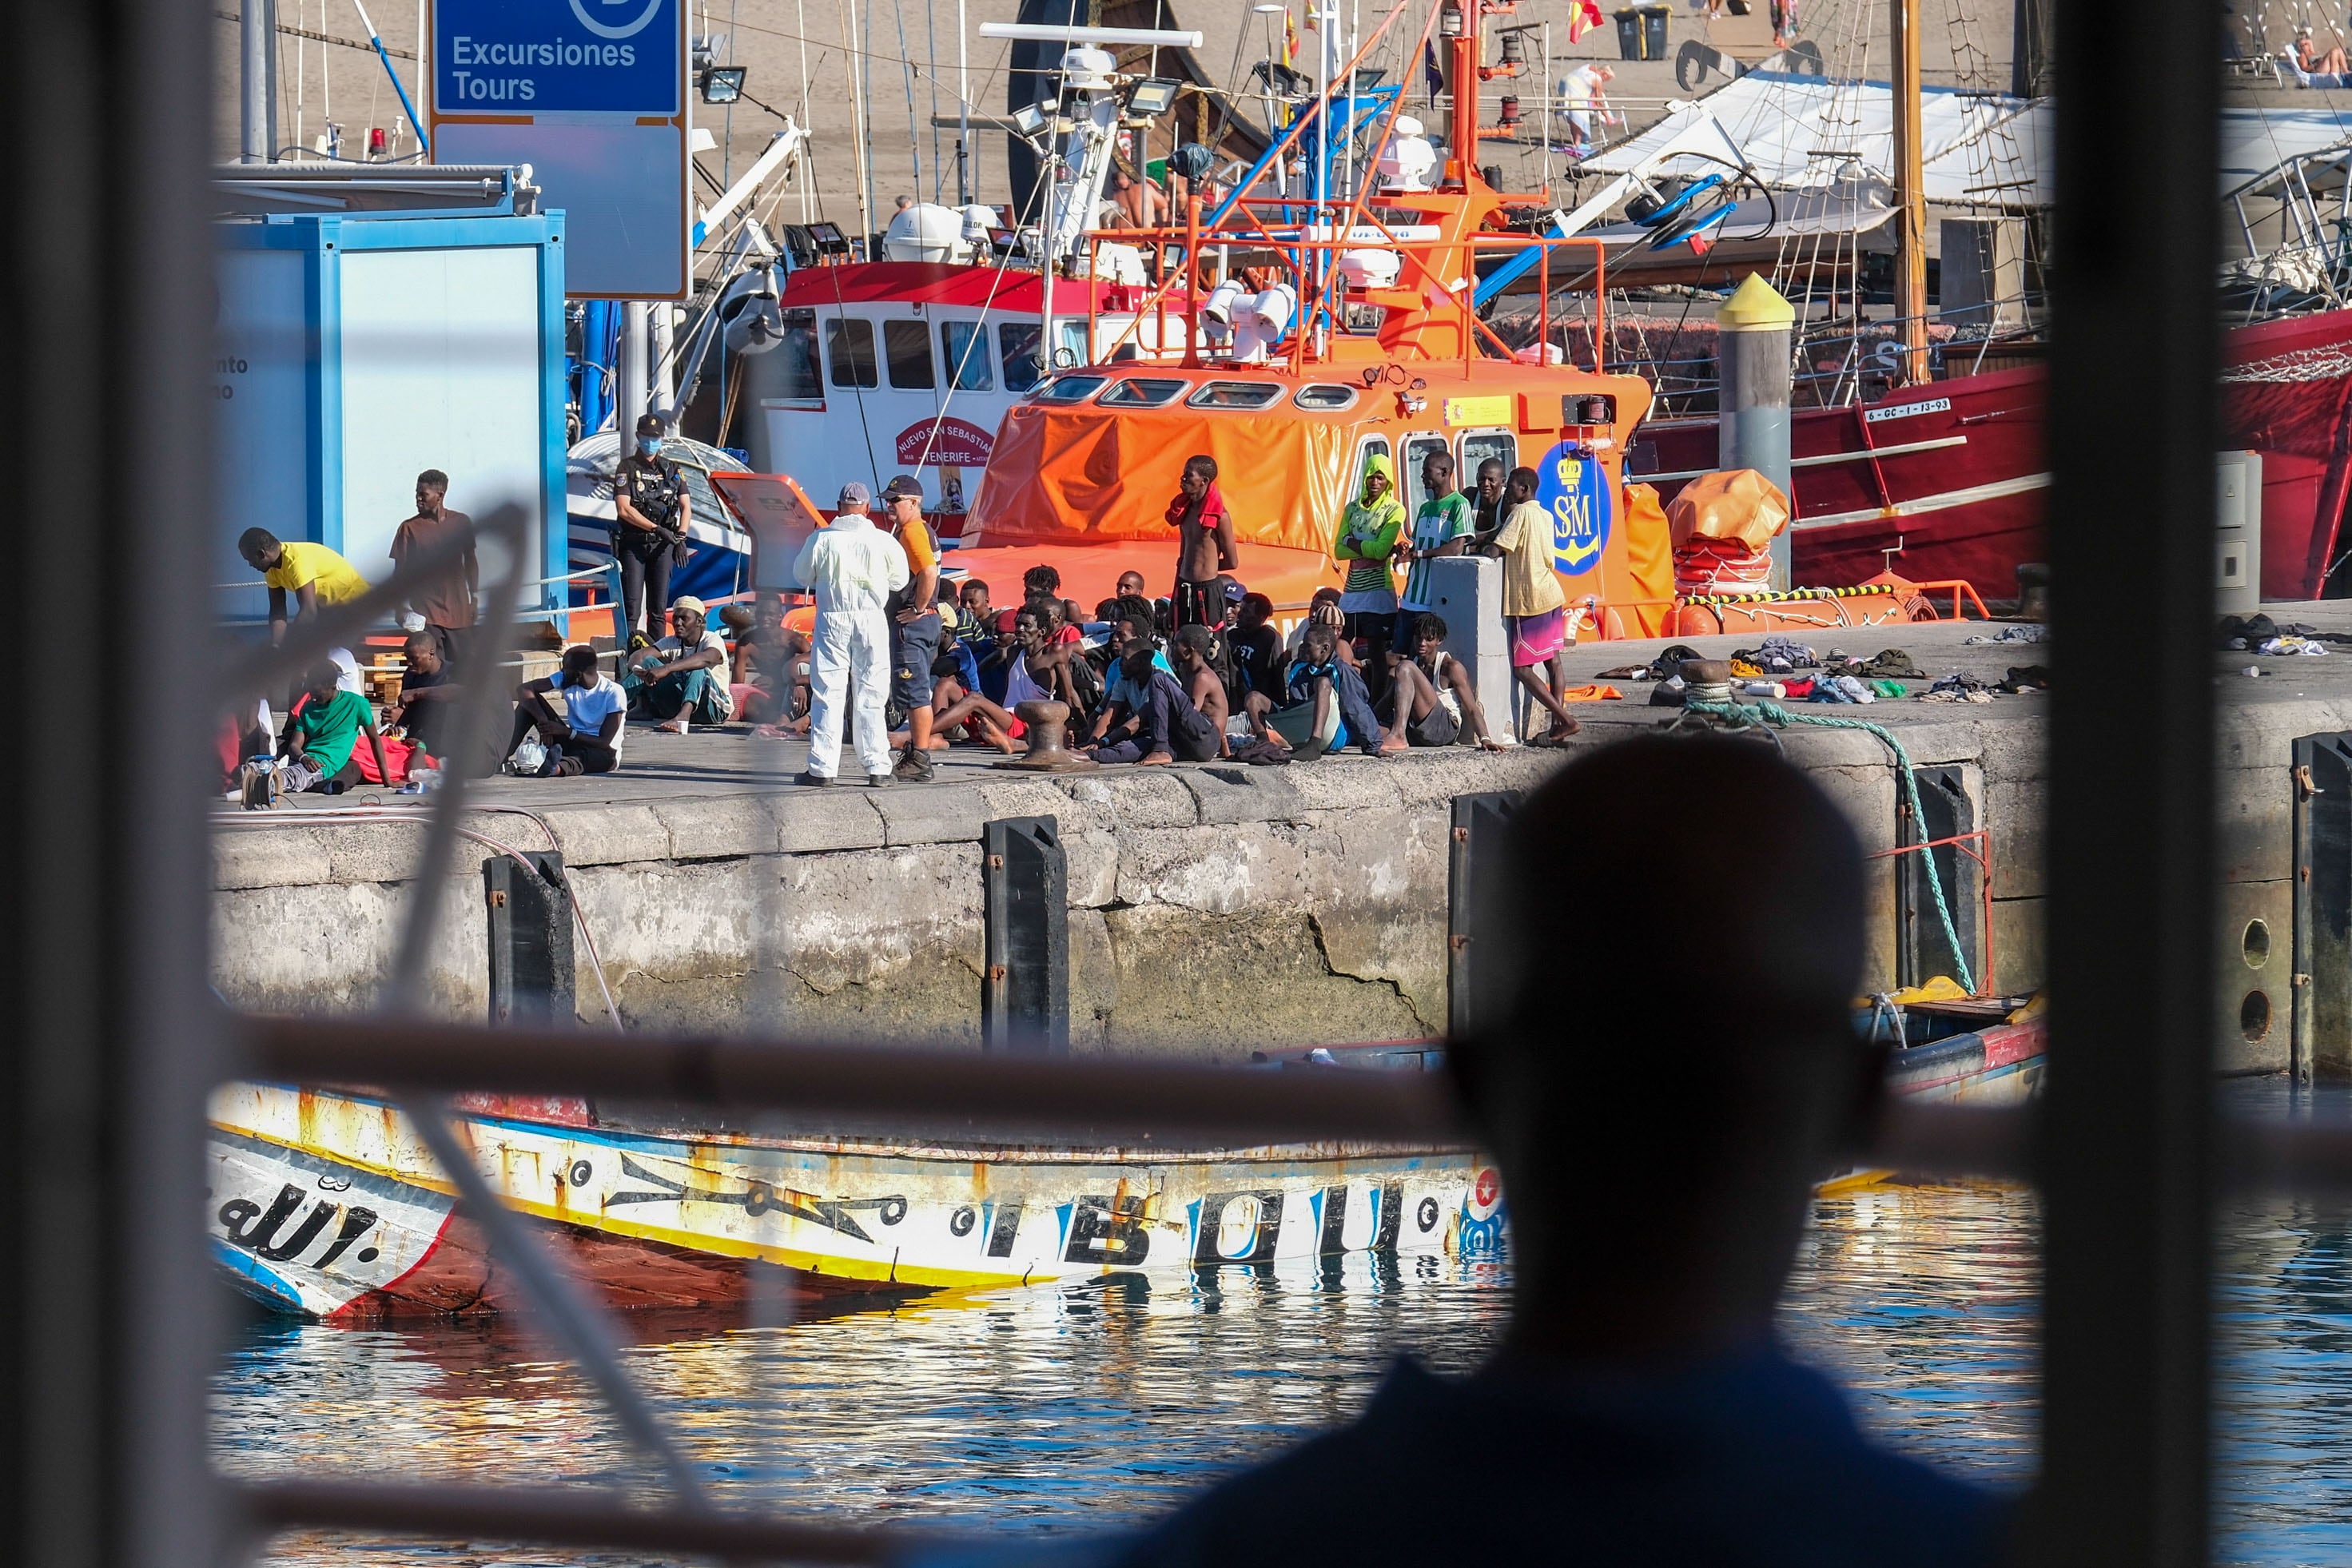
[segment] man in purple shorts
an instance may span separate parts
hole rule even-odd
[[[1538,743],[1558,743],[1575,734],[1581,726],[1568,711],[1560,695],[1565,691],[1566,600],[1552,564],[1553,529],[1550,515],[1534,499],[1540,480],[1533,468],[1523,467],[1512,470],[1506,484],[1504,522],[1488,549],[1503,561],[1503,605],[1514,676],[1553,717],[1553,727]]]

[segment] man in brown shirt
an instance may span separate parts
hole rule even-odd
[[[414,552],[429,550],[453,535],[465,540],[463,553],[444,571],[411,588],[408,605],[422,616],[444,649],[444,658],[455,658],[458,638],[476,624],[475,599],[478,584],[478,567],[473,542],[474,526],[469,515],[445,507],[448,479],[440,469],[426,469],[417,477],[415,497],[416,514],[398,526],[389,553],[397,567]]]

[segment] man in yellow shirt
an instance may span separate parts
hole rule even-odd
[[[371,585],[345,558],[323,544],[302,541],[281,542],[263,528],[247,529],[238,541],[239,553],[250,567],[262,574],[268,591],[268,612],[272,646],[281,642],[289,618],[286,595],[293,593],[297,615],[309,616],[324,607],[351,602],[367,594]]]
[[[1541,480],[1534,469],[1523,467],[1511,471],[1503,494],[1503,524],[1487,549],[1504,562],[1502,603],[1515,678],[1554,719],[1553,727],[1538,743],[1556,744],[1575,734],[1581,726],[1566,710],[1561,694],[1565,691],[1566,599],[1553,567],[1553,529],[1551,514],[1534,500]]]

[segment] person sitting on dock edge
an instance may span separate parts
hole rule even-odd
[[[1239,555],[1234,523],[1216,484],[1219,465],[1210,455],[1194,455],[1187,459],[1180,482],[1180,492],[1168,507],[1164,518],[1181,535],[1173,599],[1173,625],[1218,625],[1224,615],[1219,574],[1238,570]]]
[[[621,685],[603,676],[594,647],[583,644],[566,648],[557,675],[523,682],[516,690],[514,723],[505,755],[511,757],[528,734],[535,731],[547,752],[536,776],[575,776],[612,773],[619,766],[628,700]],[[562,698],[561,712],[549,700],[551,695]]]
[[[372,750],[380,781],[394,777],[374,720],[373,707],[363,695],[341,688],[341,672],[332,661],[321,660],[311,668],[300,705],[287,723],[278,753],[289,764],[285,788],[289,792],[338,794],[364,779],[356,753],[358,741],[363,733]]]
[[[1222,738],[1164,663],[1153,634],[1149,606],[1124,612],[1116,630],[1124,637],[1116,668],[1119,678],[1115,695],[1106,700],[1102,740],[1092,753],[1097,763],[1165,765],[1179,761],[1200,763],[1212,761],[1221,752]],[[1194,625],[1182,631],[1206,630]]]
[[[1471,1036],[1450,1040],[1446,1058],[1473,1142],[1494,1154],[1509,1206],[1513,1313],[1498,1351],[1468,1377],[1442,1377],[1401,1359],[1354,1422],[1224,1483],[1100,1560],[1125,1568],[1295,1568],[1582,1563],[1837,1568],[1984,1568],[2002,1559],[2011,1508],[1996,1494],[1885,1449],[1862,1434],[1835,1386],[1787,1354],[1774,1321],[1821,1176],[1852,1153],[1884,1089],[1884,1057],[1857,1039],[1850,1011],[1864,950],[1864,865],[1854,830],[1820,785],[1769,747],[1726,736],[1647,736],[1590,751],[1519,806],[1483,907]],[[1612,946],[1607,976],[1561,1005],[1563,890],[1608,889],[1613,929],[1685,935]],[[1727,800],[1774,827],[1769,834],[1612,830]],[[1691,924],[1691,889],[1745,889],[1737,934]],[[1675,1039],[1674,1092],[1660,1088],[1662,1026]]]
[[[681,595],[668,606],[672,633],[627,657],[621,683],[634,712],[656,720],[656,733],[685,735],[694,721],[712,725],[725,723],[734,711],[734,700],[728,680],[729,654],[723,637],[707,625],[707,606],[696,596]]]
[[[1413,646],[1396,662],[1393,719],[1382,740],[1383,753],[1460,744],[1465,727],[1482,750],[1500,751],[1500,744],[1492,737],[1466,664],[1443,649],[1449,630],[1443,618],[1432,613],[1419,616]]]

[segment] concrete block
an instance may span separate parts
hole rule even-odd
[[[670,831],[649,803],[603,802],[593,805],[550,807],[540,814],[552,832],[568,868],[666,860],[670,853]]]
[[[1304,811],[1299,793],[1289,776],[1295,768],[1260,768],[1239,764],[1227,766],[1213,765],[1175,769],[1178,781],[1193,795],[1200,824],[1213,825],[1295,820]]]
[[[1488,556],[1437,558],[1428,563],[1431,597],[1434,612],[1447,623],[1446,651],[1472,667],[1475,689],[1494,734],[1508,743],[1517,737],[1513,721],[1514,685],[1502,611],[1502,562]]]
[[[303,886],[331,881],[327,850],[314,831],[293,826],[277,826],[273,818],[271,825],[237,823],[212,834],[215,889],[225,890]]]
[[[1993,906],[1994,983],[2008,994],[2025,994],[2038,989],[2046,982],[2046,900],[2038,898],[1996,899]]]
[[[681,797],[650,804],[650,809],[667,829],[671,843],[670,859],[684,862],[778,853],[779,831],[775,810],[765,795],[740,795]]]
[[[2217,878],[2223,883],[2282,880],[2293,875],[2294,781],[2290,763],[2284,757],[2270,766],[2219,769],[2214,778]]]
[[[1990,830],[1993,875],[1998,897],[2038,898],[2046,889],[2046,843],[2047,783],[2042,776],[1999,778],[1985,772],[1982,820]]]
[[[2293,981],[2293,882],[2281,879],[2236,883],[2219,889],[2213,934],[2215,1067],[2220,1071],[2284,1070],[2291,1065],[2292,1013],[2296,993]]]
[[[314,836],[326,855],[328,879],[339,883],[404,883],[418,875],[418,859],[425,841],[425,826],[421,818],[344,823],[318,828]],[[473,845],[461,842],[452,858],[452,865],[471,868],[484,852]],[[495,827],[488,834],[509,843]]]
[[[1072,909],[1069,918],[1069,1044],[1073,1055],[1106,1055],[1108,1026],[1118,1003],[1118,971],[1106,917],[1098,909]]]
[[[1196,798],[1166,769],[1130,771],[1106,770],[1098,773],[1062,775],[1055,783],[1076,802],[1098,813],[1103,820],[1119,830],[1192,826],[1198,821]]]
[[[1209,833],[1186,828],[1142,828],[1121,834],[1117,901],[1130,905],[1166,905],[1206,913],[1227,914],[1252,908],[1300,905],[1306,896],[1305,847],[1309,830],[1261,823],[1235,825]]]
[[[785,854],[879,848],[885,845],[885,825],[874,801],[874,792],[837,785],[830,789],[799,788],[770,797],[770,808],[776,818],[779,848]]]
[[[1041,816],[1053,818],[1065,840],[1076,834],[1112,826],[1095,806],[1079,801],[1046,779],[1007,773],[981,778],[973,784],[984,802],[984,821],[1024,816]]]
[[[988,801],[979,789],[967,785],[932,784],[869,791],[868,798],[884,821],[887,845],[891,847],[963,842],[977,844],[991,813]]]
[[[1333,973],[1312,913],[1299,907],[1248,909],[1220,916],[1158,905],[1105,911],[1118,992],[1105,1027],[1104,1047],[1113,1052],[1148,1052],[1157,1058],[1238,1064],[1268,1044],[1319,1044],[1421,1037],[1428,1027],[1394,984]]]
[[[1447,1000],[1447,920],[1451,817],[1444,809],[1397,809],[1330,816],[1323,827],[1304,837],[1306,907],[1312,911],[1328,965],[1333,973],[1392,984],[1432,1036],[1444,1032]]]
[[[1104,829],[1090,827],[1073,832],[1066,827],[1060,836],[1066,860],[1066,888],[1071,910],[1100,909],[1117,900],[1120,850],[1118,835]]]

